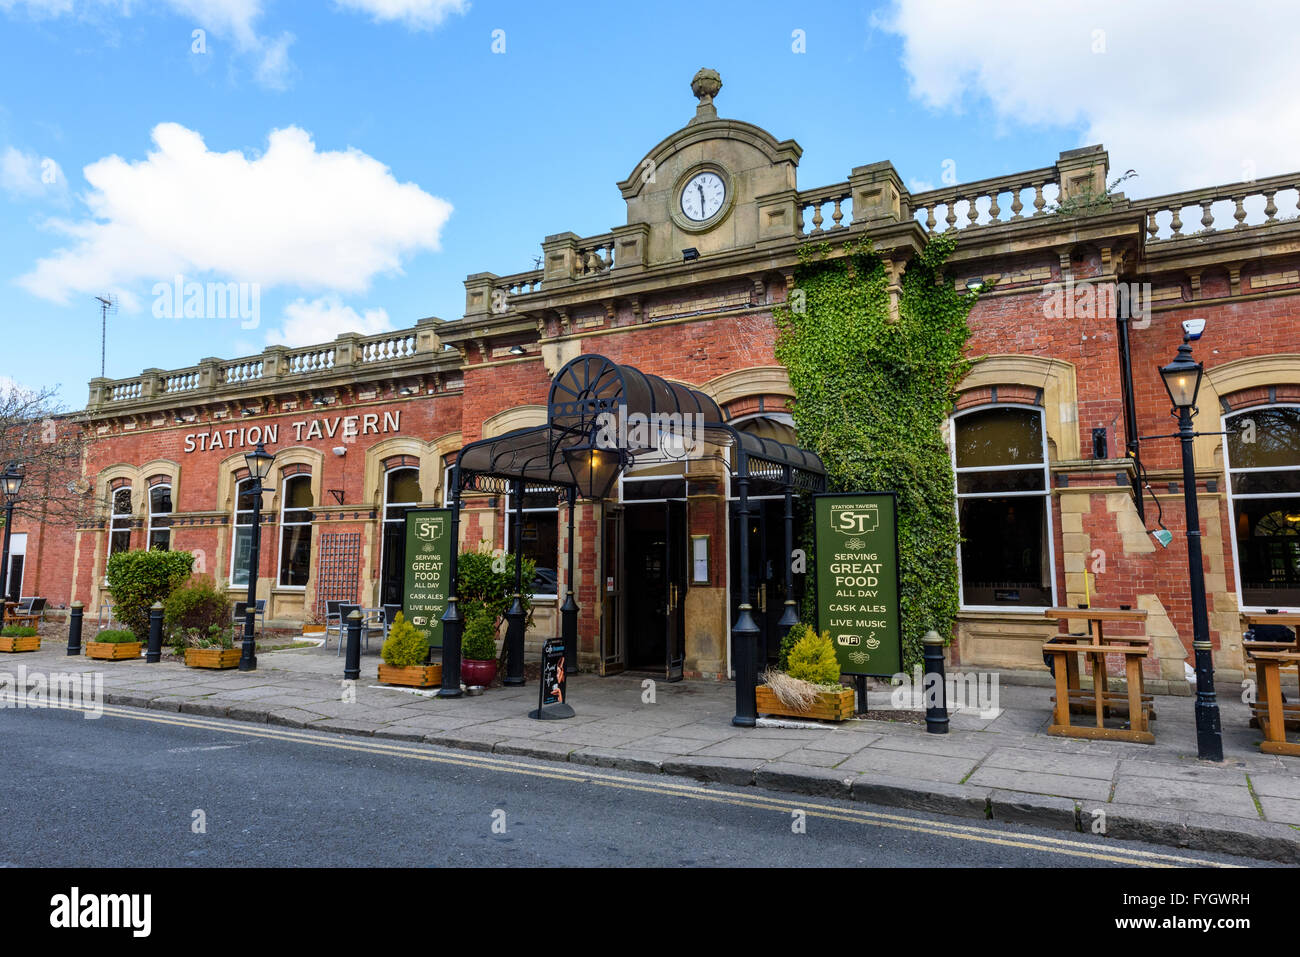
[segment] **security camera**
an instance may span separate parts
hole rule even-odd
[[[340,457],[344,457],[347,453],[347,448],[343,446],[339,446],[332,449],[334,455]]]
[[[1186,341],[1196,341],[1202,336],[1206,323],[1205,319],[1187,319],[1182,322],[1182,326],[1185,336]]]

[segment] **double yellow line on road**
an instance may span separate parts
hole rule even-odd
[[[311,745],[321,747],[535,777],[776,812],[787,815],[799,810],[809,817],[871,825],[933,836],[1063,855],[1122,865],[1145,867],[1201,866],[1222,868],[1238,866],[1203,858],[1118,847],[1100,847],[1081,840],[994,830],[988,827],[927,820],[879,811],[843,807],[810,798],[774,796],[758,790],[741,791],[689,783],[674,778],[648,781],[588,766],[570,765],[543,766],[518,763],[528,759],[450,750],[372,738],[346,737],[326,732],[314,732],[278,726],[250,726],[223,719],[168,712],[158,712],[108,705],[102,711],[108,716],[235,735]]]

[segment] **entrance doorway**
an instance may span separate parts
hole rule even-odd
[[[26,544],[27,538],[26,533],[12,533],[10,542],[9,565],[6,581],[7,599],[17,601],[22,595]]]
[[[662,673],[669,680],[680,680],[683,674],[685,634],[685,598],[687,583],[687,514],[685,501],[671,500],[664,502],[635,502],[626,504],[622,512],[620,543],[622,550],[621,599],[623,646],[627,669]]]
[[[792,559],[784,554],[784,498],[751,498],[749,502],[749,583],[747,591],[752,617],[760,632],[757,644],[757,666],[760,671],[778,661],[784,631],[779,624],[787,597],[785,563]],[[742,593],[739,578],[739,547],[745,539],[739,526],[736,501],[730,502],[730,567],[731,622],[737,619]],[[794,502],[793,542],[795,548],[801,547],[801,533],[806,517],[807,506],[797,497]],[[800,603],[803,594],[802,575],[795,575],[793,600]]]

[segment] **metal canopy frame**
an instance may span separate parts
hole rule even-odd
[[[792,497],[795,491],[825,491],[826,475],[822,461],[814,452],[740,430],[725,422],[719,404],[703,392],[615,362],[599,354],[587,354],[571,360],[555,375],[548,395],[548,423],[469,443],[458,453],[451,475],[452,537],[458,543],[462,491],[511,493],[517,532],[525,490],[553,489],[569,505],[569,586],[562,612],[568,670],[577,672],[577,606],[572,593],[574,512],[578,491],[565,459],[566,451],[598,447],[612,425],[625,469],[633,464],[666,463],[687,458],[713,457],[724,464],[735,487],[742,533],[748,539],[751,482],[783,491],[786,501],[786,551],[792,550]],[[757,629],[747,600],[741,602],[732,634],[737,703],[733,724],[749,727],[756,723]],[[457,546],[453,550],[448,608],[444,616],[443,683],[440,696],[460,697],[460,640],[462,620],[457,604]],[[524,617],[521,599],[521,534],[512,536],[516,576],[514,601],[507,615],[507,684],[523,684]],[[740,580],[748,588],[748,543],[739,546]],[[798,622],[790,601],[780,622],[786,628]],[[787,586],[793,571],[786,561]]]

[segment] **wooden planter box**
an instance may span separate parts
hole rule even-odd
[[[240,661],[242,648],[237,647],[229,649],[213,648],[202,649],[194,648],[186,648],[184,662],[187,667],[219,669],[227,669],[236,667]]]
[[[142,642],[117,643],[88,641],[85,645],[86,654],[92,659],[109,660],[122,660],[139,658],[143,646]]]
[[[326,633],[326,625],[304,625],[301,633],[305,636],[320,636]]]
[[[378,676],[381,683],[421,688],[427,688],[442,685],[442,663],[437,663],[428,665],[406,666],[392,666],[382,663],[378,666]]]
[[[14,653],[34,651],[39,650],[41,640],[39,635],[26,637],[0,637],[0,652]]]
[[[756,710],[762,714],[831,721],[840,721],[853,717],[855,704],[855,689],[846,687],[838,691],[820,692],[816,700],[805,710],[788,709],[766,685],[761,685],[756,688]]]

